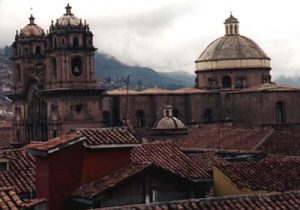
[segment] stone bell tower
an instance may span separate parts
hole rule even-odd
[[[44,141],[70,131],[71,129],[87,127],[101,127],[101,98],[103,89],[99,87],[95,78],[94,65],[94,53],[96,49],[93,45],[93,35],[89,28],[88,24],[75,16],[71,11],[71,6],[68,4],[64,15],[51,23],[49,30],[46,35],[42,28],[35,24],[33,16],[31,16],[29,24],[22,29],[16,35],[15,41],[13,44],[13,54],[11,59],[14,63],[13,74],[13,94],[9,97],[13,100],[14,106],[14,118],[15,136],[12,143],[17,146],[21,146],[32,141]]]

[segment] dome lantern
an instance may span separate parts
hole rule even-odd
[[[69,5],[69,2],[65,8],[66,10],[66,14],[64,15],[73,15],[71,12],[72,7]]]
[[[35,19],[31,13],[31,16],[29,17],[30,23],[29,21],[29,25],[34,25],[35,24],[34,21]]]
[[[229,17],[225,20],[224,25],[225,23],[225,34],[228,35],[232,35],[239,34],[239,23],[238,19],[233,16],[232,13],[231,13]]]

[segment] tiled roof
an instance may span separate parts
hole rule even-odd
[[[184,210],[199,209],[208,210],[212,209],[225,210],[256,209],[276,209],[280,210],[286,209],[292,210],[300,209],[300,191],[295,192],[273,193],[268,194],[256,195],[230,196],[201,199],[184,200],[178,201],[157,203],[146,205],[139,205],[123,206],[111,208],[105,208],[108,209],[115,210],[119,209],[134,210],[148,210],[152,209],[159,210]]]
[[[256,127],[247,127],[225,126],[221,126],[220,131],[218,124],[207,124],[197,128],[193,128],[189,129],[189,133],[185,136],[175,142],[179,147],[193,149],[210,149],[233,150],[254,150],[257,145],[272,131],[272,127],[262,127],[264,128]]]
[[[75,197],[85,198],[88,199],[92,199],[106,190],[113,187],[128,178],[136,174],[137,174],[152,165],[150,164],[140,164],[132,163],[110,174],[99,179],[82,186],[73,192],[72,196]]]
[[[255,150],[260,151],[262,151],[269,154],[288,155],[295,155],[300,156],[300,127],[298,126],[288,126],[290,127],[275,128],[271,135],[259,144],[256,146]]]
[[[85,128],[77,129],[75,132],[85,137],[86,139],[85,141],[87,145],[92,146],[105,145],[118,144],[116,145],[136,144],[140,144],[142,140],[141,139],[134,131],[126,127],[117,127],[113,128]]]
[[[1,152],[1,157],[9,159],[9,169],[6,171],[0,171],[0,187],[14,187],[17,194],[31,193],[35,191],[35,160],[33,156],[24,149],[13,149],[9,150],[5,150]]]
[[[46,201],[45,199],[36,199],[24,201],[21,199],[20,198],[13,189],[14,188],[0,188],[0,208],[4,210],[8,210],[27,209],[31,208],[30,209],[35,206]]]
[[[226,162],[223,158],[216,154],[216,152],[199,152],[197,153],[193,153],[187,154],[190,158],[194,160],[200,167],[208,171],[212,171],[213,167],[213,166],[224,165]]]
[[[248,188],[252,190],[267,191],[279,191],[300,190],[300,180],[299,176],[300,172],[300,158],[286,158],[268,159],[259,162],[255,162],[233,163],[217,167],[240,189]]]
[[[39,142],[37,141],[28,145],[27,146],[28,149],[35,151],[43,152],[47,153],[51,153],[58,150],[73,144],[79,142],[83,140],[79,134],[75,133],[69,133],[71,134],[62,135],[53,139],[47,141],[41,142],[43,141]]]
[[[203,169],[194,161],[182,152],[175,144],[171,143],[150,143],[148,144],[144,144],[134,148],[132,151],[131,156],[132,161],[139,163],[151,163],[162,168],[180,176],[185,178],[192,179],[209,179],[211,178],[208,172]]]

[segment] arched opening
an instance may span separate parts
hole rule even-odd
[[[32,140],[36,140],[40,141],[47,140],[47,129],[48,131],[47,124],[47,105],[43,98],[41,97],[37,91],[35,91],[32,96],[31,101],[28,108],[28,115],[29,119],[28,120],[27,129],[28,139]]]
[[[204,122],[207,123],[211,123],[213,121],[212,118],[212,111],[209,107],[208,109],[205,109],[204,114]]]
[[[173,116],[177,118],[179,118],[180,113],[178,109],[173,109],[172,112]]]
[[[36,51],[35,49],[36,55],[41,55],[41,47],[40,46],[36,46]]]
[[[82,72],[82,61],[80,57],[77,57],[73,58],[71,62],[71,66],[72,74],[76,77],[80,76]]]
[[[222,84],[223,88],[231,88],[232,84],[231,81],[231,77],[226,75],[226,76],[223,77]]]
[[[51,61],[52,76],[54,80],[55,79],[56,81],[57,77],[57,63],[56,58],[52,58]]]
[[[78,47],[79,45],[79,41],[78,37],[74,37],[73,40],[73,47]]]
[[[276,122],[277,123],[279,124],[287,122],[286,121],[285,105],[283,102],[279,101],[280,102],[277,102],[275,106]]]
[[[106,111],[104,111],[103,114],[103,123],[104,127],[110,127],[111,125],[111,116],[110,112]]]
[[[235,30],[236,35],[238,32],[238,26],[236,25],[234,26]]]
[[[233,25],[230,25],[230,34],[234,33],[233,32]]]
[[[140,110],[136,111],[136,116],[135,114],[136,120],[136,127],[144,127],[145,125],[145,115],[143,110]]]

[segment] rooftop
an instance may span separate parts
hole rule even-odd
[[[121,206],[113,208],[108,208],[111,209],[144,210],[152,209],[177,210],[203,209],[235,210],[246,209],[300,209],[300,194],[299,190],[294,192],[274,193],[258,195],[229,196],[221,197],[209,198],[197,199],[185,200],[169,202],[156,203],[147,205],[141,205]]]
[[[171,143],[163,143],[153,142],[155,143],[144,144],[137,147],[133,148],[131,156],[132,161],[136,163],[151,163],[168,171],[184,178],[187,178],[191,180],[204,179],[211,179],[209,173],[202,168],[192,159],[181,151],[175,144]]]

